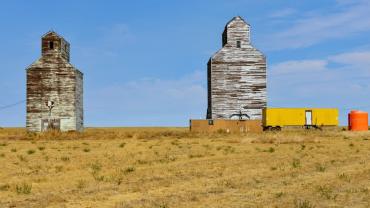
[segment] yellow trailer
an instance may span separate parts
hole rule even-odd
[[[339,122],[338,120],[339,114],[338,109],[332,108],[264,108],[263,111],[263,124],[264,130],[279,130],[284,127],[293,127],[318,128],[330,126],[338,126]]]

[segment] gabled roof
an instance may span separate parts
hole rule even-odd
[[[242,20],[246,25],[250,26],[250,24],[244,20],[241,16],[237,16],[235,17],[228,22],[225,27],[227,27],[233,22],[238,20]]]
[[[61,37],[59,34],[52,30],[49,30],[48,32],[43,35],[42,34],[42,38],[43,38],[49,35],[49,34],[53,34],[59,37]]]
[[[54,35],[58,37],[64,41],[68,43],[70,43],[64,39],[63,36],[60,35],[56,32],[52,30],[50,30],[42,36],[42,39],[48,36],[49,35]]]

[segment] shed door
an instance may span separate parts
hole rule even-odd
[[[60,130],[60,119],[42,119],[41,124],[42,124],[41,129],[42,127],[42,131],[53,130]]]
[[[312,111],[311,110],[307,110],[306,112],[305,110],[305,125],[310,126],[312,125]]]

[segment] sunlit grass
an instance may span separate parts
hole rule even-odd
[[[28,133],[23,129],[0,129],[0,207],[172,207],[342,207],[366,207],[370,202],[370,134],[346,132],[338,130],[326,131],[296,131],[270,132],[259,134],[230,135],[223,132],[211,134],[190,133],[187,128],[87,128],[84,133],[70,132],[65,133],[51,132],[40,134]]]

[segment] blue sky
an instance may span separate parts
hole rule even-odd
[[[308,0],[304,1],[284,0],[193,0],[183,1],[163,0],[111,1],[83,0],[77,1],[67,0],[54,3],[47,1],[5,0],[0,2],[0,72],[0,107],[19,102],[25,99],[25,68],[40,57],[40,37],[49,30],[55,30],[71,43],[71,62],[84,73],[84,92],[85,122],[86,126],[187,126],[189,118],[205,118],[207,100],[206,77],[206,64],[210,56],[221,47],[221,34],[226,23],[235,16],[239,15],[252,25],[252,43],[267,56],[268,66],[268,105],[276,107],[336,107],[340,109],[342,124],[346,124],[346,113],[351,109],[370,110],[370,4],[368,0]],[[25,126],[25,103],[13,107],[0,110],[0,126]]]

